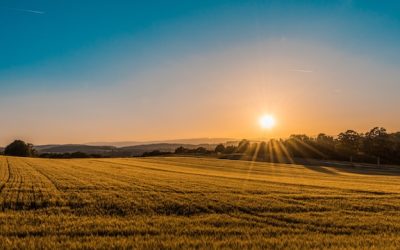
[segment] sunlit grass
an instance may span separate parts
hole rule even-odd
[[[395,249],[400,247],[400,171],[393,166],[389,170],[276,164],[245,161],[234,161],[205,158],[186,158],[170,157],[162,158],[55,160],[24,158],[0,157],[0,240],[2,247],[19,249],[24,248],[125,248],[244,248],[370,248]]]

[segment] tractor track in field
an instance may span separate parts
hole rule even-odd
[[[39,174],[37,177],[43,180],[47,180],[47,183],[51,186],[49,186],[54,192],[54,194],[53,194],[56,198],[56,203],[59,204],[65,204],[65,193],[60,189],[58,185],[54,180],[50,178],[50,176],[43,171],[39,169],[33,164],[29,162],[26,162],[26,164]],[[39,195],[44,201],[47,195],[50,200],[51,193],[49,192],[44,193],[41,189],[37,189],[35,190],[39,191]]]
[[[0,192],[1,202],[0,206],[4,209],[13,209],[17,210],[34,209],[48,206],[52,200],[56,200],[57,205],[58,204],[63,201],[60,190],[54,184],[45,174],[38,170],[28,161],[22,161],[19,159],[10,159],[6,158],[4,162],[7,162],[7,175],[4,169],[2,173],[4,179],[6,180],[6,184],[2,186]],[[6,164],[3,165],[5,168]]]
[[[34,165],[30,163],[27,162],[25,163],[31,167],[51,183],[51,184],[57,192],[63,193],[62,192],[55,181],[53,180],[46,174],[41,170],[40,170]]]
[[[8,159],[6,159],[7,165],[7,177],[0,187],[0,196],[2,192],[8,182],[9,182],[10,178],[10,164]]]

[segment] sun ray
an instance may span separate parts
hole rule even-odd
[[[291,164],[294,164],[295,163],[293,159],[285,145],[280,141],[279,140],[278,144],[280,148],[284,155],[285,155],[286,159],[288,159]]]
[[[325,154],[321,152],[317,149],[308,144],[303,141],[296,138],[293,138],[294,140],[306,148],[319,155],[320,156],[325,158],[326,156]],[[305,155],[309,157],[310,155],[309,156],[306,152]],[[300,148],[300,152],[302,151]]]

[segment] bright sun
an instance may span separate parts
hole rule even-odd
[[[274,127],[276,123],[274,116],[266,114],[264,115],[262,115],[259,119],[259,123],[261,127],[261,128],[266,129],[270,129]]]

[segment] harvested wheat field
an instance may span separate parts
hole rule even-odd
[[[53,248],[99,248],[103,249],[124,248],[167,249],[258,248],[295,249],[324,248],[367,248],[400,249],[400,171],[394,167],[378,169],[355,167],[328,167],[275,164],[188,157],[57,160],[26,158],[0,157],[0,247],[8,249]]]

